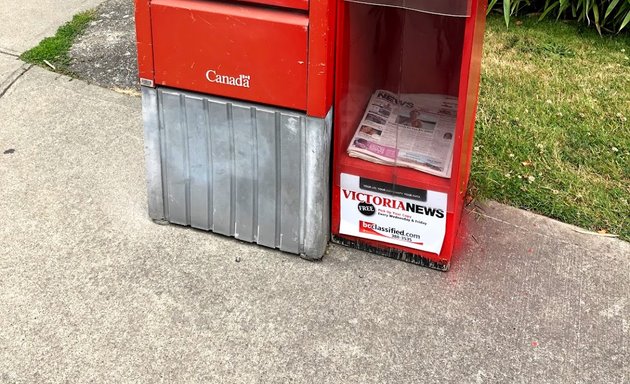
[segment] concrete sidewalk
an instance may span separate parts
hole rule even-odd
[[[71,19],[74,14],[94,7],[104,0],[66,0],[62,1],[48,0],[26,0],[20,1],[0,0],[0,15],[2,15],[0,25],[0,53],[18,55],[38,44],[43,38],[54,35],[58,27]]]
[[[0,299],[0,383],[64,382],[335,383],[451,383],[487,382],[620,383],[628,382],[628,295],[630,291],[630,245],[618,240],[578,233],[573,227],[494,203],[484,205],[480,214],[469,213],[464,220],[463,247],[448,274],[332,245],[323,261],[317,263],[199,231],[154,224],[147,218],[140,100],[33,67],[24,72],[14,58],[0,56],[0,85],[15,79],[0,100]]]
[[[630,278],[630,244],[618,240],[579,233],[574,227],[491,202],[464,217],[461,250],[447,274],[333,245],[322,262],[307,262],[296,257],[198,231],[154,224],[147,216],[140,100],[23,64],[16,56],[53,32],[79,10],[101,3],[96,0],[0,2],[0,14],[12,16],[0,25],[0,337],[0,383],[72,382],[289,383],[625,383],[630,379],[628,350]]]

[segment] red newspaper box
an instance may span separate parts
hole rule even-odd
[[[139,73],[142,89],[148,186],[149,214],[152,219],[211,231],[311,258],[322,258],[329,236],[329,163],[331,143],[334,40],[336,5],[332,0],[313,1],[303,0],[206,1],[202,0],[136,0],[136,14]]]
[[[338,13],[333,164],[332,225],[333,240],[342,244],[442,270],[448,270],[464,205],[470,169],[473,135],[478,94],[483,35],[485,22],[486,0],[347,0],[338,2]]]

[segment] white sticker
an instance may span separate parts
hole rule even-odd
[[[371,239],[438,254],[441,250],[445,235],[446,225],[447,194],[433,191],[416,189],[396,185],[395,188],[390,184],[342,173],[340,186],[341,192],[340,233],[362,238]]]

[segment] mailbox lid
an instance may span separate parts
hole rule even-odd
[[[155,79],[156,84],[301,110],[306,110],[308,16],[276,9],[267,9],[234,4],[192,0],[153,0],[151,8]]]
[[[268,5],[280,7],[296,9],[305,10],[309,10],[309,0],[237,0],[237,1],[253,3]]]

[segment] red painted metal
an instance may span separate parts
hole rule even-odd
[[[307,0],[235,0],[231,2],[192,0],[135,0],[140,77],[156,84],[306,111],[309,116],[324,118],[333,104],[336,0],[323,0],[311,2]],[[208,74],[216,81],[215,74],[238,79],[240,75],[249,76],[249,88],[245,87],[209,81]]]
[[[272,6],[288,8],[303,10],[309,10],[309,0],[235,0],[238,1],[248,3],[253,3]]]
[[[312,2],[309,14],[310,23],[309,30],[309,50],[307,115],[322,118],[326,116],[332,105],[333,101],[334,72],[335,19],[337,6],[335,0],[321,0]]]
[[[475,114],[477,105],[486,4],[486,0],[470,0],[470,15],[466,17],[442,16],[397,8],[360,4],[343,1],[338,1],[337,25],[334,137],[333,158],[332,233],[337,237],[354,242],[361,247],[370,247],[384,254],[390,250],[407,252],[443,266],[448,266],[456,243],[459,223],[461,218],[470,170]],[[401,93],[432,93],[447,94],[458,97],[458,115],[456,124],[451,178],[441,178],[407,168],[381,165],[349,157],[346,152],[350,140],[362,116],[368,100],[376,88]],[[382,242],[354,237],[340,234],[340,173],[346,173],[404,186],[447,193],[446,235],[440,254],[435,254]]]
[[[138,58],[139,78],[154,81],[153,60],[153,53],[151,27],[150,0],[135,0],[135,16],[136,26],[137,44]]]
[[[460,194],[465,194],[468,184],[471,166],[475,123],[477,109],[482,56],[487,6],[487,2],[483,0],[479,0],[476,7],[471,14],[471,17],[474,21],[474,29],[471,27],[465,40],[464,51],[469,53],[469,61],[466,93],[465,97],[467,101],[463,121],[464,127],[464,132],[460,154],[459,168],[456,169],[459,176],[458,185],[458,190]],[[456,201],[462,205],[465,196]],[[464,207],[459,207],[460,211]]]
[[[308,19],[305,15],[276,10],[225,3],[191,0],[154,0],[151,5],[155,76],[156,84],[295,109],[306,110],[307,60],[307,41]]]

